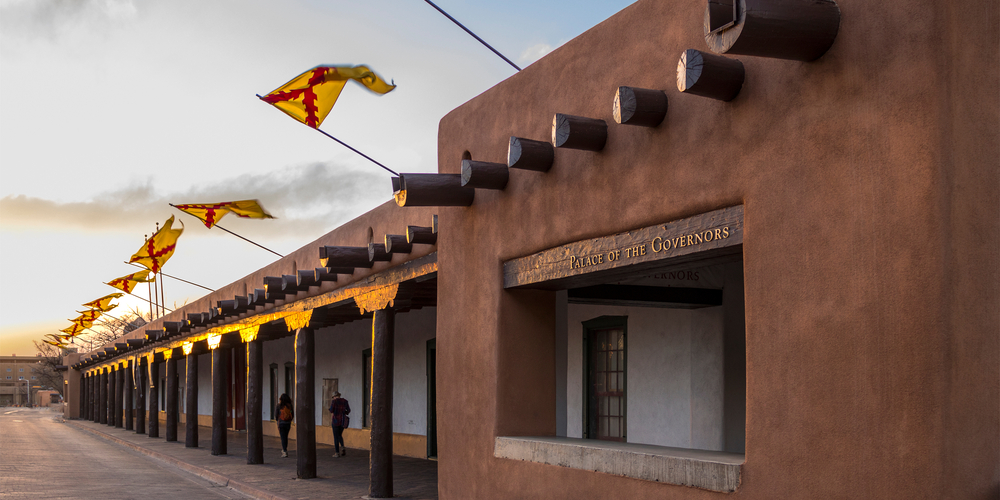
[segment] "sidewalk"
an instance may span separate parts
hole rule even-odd
[[[264,436],[264,465],[246,465],[246,448],[245,433],[230,431],[228,437],[228,455],[211,456],[211,427],[199,427],[199,448],[186,448],[184,444],[184,427],[179,425],[177,442],[166,442],[164,438],[150,438],[145,435],[84,420],[70,420],[67,424],[180,468],[215,483],[223,485],[253,498],[272,500],[327,498],[362,498],[368,495],[369,467],[369,455],[367,450],[348,449],[345,457],[333,458],[333,446],[317,444],[317,479],[296,480],[296,463],[295,440],[289,440],[288,458],[280,458],[280,440],[275,437]],[[437,499],[437,462],[394,455],[393,464],[395,498],[414,499]]]

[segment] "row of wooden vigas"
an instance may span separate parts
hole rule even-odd
[[[745,73],[742,61],[716,54],[742,55],[812,62],[825,54],[835,41],[840,26],[840,9],[834,0],[708,0],[704,19],[705,39],[711,53],[693,49],[685,50],[677,63],[677,87],[683,93],[725,101],[733,100],[742,89]],[[426,206],[471,206],[475,197],[475,189],[504,190],[509,178],[509,168],[545,172],[551,168],[554,158],[554,147],[592,151],[603,150],[607,137],[607,124],[604,120],[558,113],[553,118],[551,142],[510,136],[507,164],[463,159],[461,174],[403,174],[392,179],[395,201],[401,207]],[[614,118],[617,123],[645,127],[657,127],[665,118],[668,106],[666,93],[661,90],[620,86],[614,98]]]
[[[320,246],[319,253],[321,267],[312,269],[298,270],[295,274],[278,276],[267,276],[263,278],[263,288],[253,290],[246,295],[235,296],[232,300],[220,300],[206,312],[189,313],[181,321],[164,321],[162,328],[145,330],[145,338],[128,339],[83,358],[74,368],[81,369],[98,364],[106,360],[145,348],[152,344],[175,338],[199,328],[208,328],[226,323],[243,314],[255,311],[258,306],[264,306],[319,286],[326,282],[336,282],[338,274],[352,275],[356,269],[371,269],[375,262],[391,260],[393,254],[411,254],[414,245],[435,245],[438,231],[437,216],[433,215],[431,226],[407,225],[406,234],[385,234],[384,243],[374,243],[370,234],[368,246]]]

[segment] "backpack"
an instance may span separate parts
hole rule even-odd
[[[282,406],[280,410],[278,418],[282,421],[291,422],[293,419],[293,414],[292,409],[286,406]]]

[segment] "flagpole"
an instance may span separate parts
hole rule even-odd
[[[346,147],[352,151],[365,158],[389,172],[395,176],[399,176],[399,174],[391,169],[342,141],[319,128],[315,127],[314,129],[331,139]]]
[[[424,0],[429,4],[469,34],[518,71],[522,69],[519,67],[498,51],[487,43],[466,27],[430,0]]]
[[[159,275],[173,279],[195,286],[214,292],[215,290],[199,284],[195,283],[164,273],[161,271]],[[126,262],[124,263],[143,269],[146,267],[130,262]]]
[[[228,233],[274,254],[283,258],[283,255],[259,244],[242,236],[224,228],[218,224],[214,224],[212,227],[218,228]],[[199,217],[180,209],[175,205],[171,203],[167,203],[172,207],[176,208],[181,211],[181,212],[196,218],[204,223],[205,221]],[[196,284],[188,282],[193,285]],[[207,289],[207,287],[201,287]],[[214,290],[208,289],[214,291]]]
[[[153,319],[153,308],[152,303],[150,300],[149,307],[150,320],[152,321]],[[152,285],[151,283],[147,283],[148,290],[150,298],[152,298]]]
[[[164,315],[166,315],[165,298],[164,284],[162,279],[158,279],[157,281],[159,282],[160,286],[161,308],[164,309],[163,314]],[[155,282],[154,285],[155,287]]]

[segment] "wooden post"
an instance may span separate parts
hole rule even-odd
[[[198,448],[198,356],[196,352],[192,351],[186,357],[185,404],[186,402],[186,437],[185,446],[189,448]]]
[[[247,464],[264,464],[263,451],[262,409],[263,403],[263,371],[262,340],[257,338],[247,343],[247,391],[245,411],[247,434]]]
[[[83,391],[81,394],[81,399],[84,403],[84,410],[81,414],[81,420],[90,420],[90,410],[92,390],[91,388],[92,382],[92,374],[86,373],[84,380]]]
[[[123,413],[124,429],[128,431],[134,430],[134,418],[133,404],[134,382],[134,367],[132,361],[130,360],[126,362],[123,378],[124,378],[124,409]]]
[[[462,186],[461,174],[401,174],[399,178],[399,189],[394,192],[394,198],[398,206],[403,207],[426,206],[469,206],[474,202],[475,190],[471,188]]]
[[[177,359],[173,355],[166,362],[166,421],[165,440],[169,442],[177,441],[179,408],[178,403],[178,388],[177,365]]]
[[[108,378],[106,369],[101,369],[97,377],[96,376],[97,387],[95,393],[97,400],[95,406],[96,414],[93,422],[103,424],[107,422],[106,417],[107,408],[106,406],[107,388]]]
[[[146,387],[147,383],[146,368],[146,359],[143,355],[136,359],[134,368],[136,375],[137,384],[135,388],[136,392],[135,429],[137,434],[146,434]]]
[[[745,74],[743,64],[738,60],[707,53],[693,49],[687,49],[682,55],[678,63],[677,74],[677,85],[680,92],[726,101],[730,101],[738,95],[743,85]]]
[[[834,0],[709,0],[704,17],[704,32],[707,45],[712,52],[806,61],[811,61],[819,58],[833,45],[839,30],[840,9]]]
[[[397,235],[385,234],[384,244],[387,252],[392,253],[408,254],[412,252],[412,244],[407,241],[406,235]]]
[[[638,88],[625,86],[619,86],[614,99],[613,112],[614,118],[617,123],[647,127],[656,127],[663,121],[666,116],[668,108],[668,102],[666,94],[662,90]]]
[[[552,144],[548,142],[539,141],[511,136],[509,142],[507,166],[513,168],[543,172],[550,170],[554,160],[554,150]]]
[[[335,246],[323,246],[319,248],[321,266],[329,268],[337,267],[356,268],[363,268],[370,269],[373,265],[369,257],[367,247]]]
[[[369,498],[389,498],[393,496],[392,443],[392,412],[394,361],[394,324],[395,312],[390,306],[373,312],[371,396],[370,455],[370,483]]]
[[[295,402],[297,477],[301,479],[310,479],[316,477],[316,447],[314,377],[315,372],[314,359],[314,331],[310,328],[298,328],[295,333]]]
[[[149,409],[147,417],[148,419],[148,429],[147,436],[151,438],[159,438],[159,396],[160,387],[159,374],[159,368],[160,362],[156,361],[155,355],[148,361],[148,403]]]
[[[86,398],[87,379],[86,374],[80,374],[80,383],[78,395],[78,411],[80,419],[84,419],[86,414],[86,406],[87,396]]]
[[[229,347],[218,346],[212,350],[212,448],[211,455],[227,455],[227,407],[229,382],[228,377],[228,355]]]
[[[503,190],[507,185],[509,178],[509,172],[506,164],[468,160],[463,160],[461,177],[462,181],[462,186],[474,188],[499,190]]]
[[[109,382],[109,411],[107,424],[112,427],[121,427],[122,396],[121,391],[122,372],[116,364],[110,375]]]
[[[607,123],[603,120],[558,113],[553,117],[552,134],[552,145],[559,148],[593,151],[600,151],[604,148],[607,138]]]

